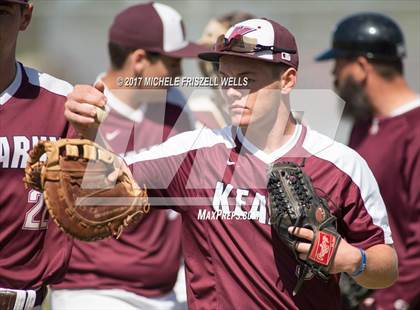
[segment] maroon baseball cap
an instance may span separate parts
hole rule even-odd
[[[230,55],[261,60],[274,63],[282,63],[297,69],[299,62],[298,51],[294,36],[283,26],[269,19],[264,18],[260,19],[250,19],[236,24],[229,29],[226,34],[219,37],[212,51],[199,54],[199,57],[204,60],[215,62],[219,61],[220,56],[225,55]]]
[[[186,41],[185,36],[185,31],[181,16],[176,10],[166,5],[152,2],[153,3],[141,4],[129,7],[116,16],[109,31],[109,41],[130,48],[140,48],[152,52],[156,52],[168,56],[177,58],[192,57],[197,57],[199,53],[206,51],[207,49],[197,44]]]
[[[28,0],[0,0],[0,4],[5,2],[6,3],[14,3],[26,5],[28,4]]]

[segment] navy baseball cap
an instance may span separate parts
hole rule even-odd
[[[156,52],[160,54],[176,58],[193,57],[197,57],[199,53],[206,51],[207,49],[200,45],[187,41],[186,38],[184,25],[180,14],[172,8],[166,5],[152,2],[153,3],[141,4],[132,6],[126,9],[116,16],[109,31],[109,41],[129,48],[136,48],[143,49],[150,52]]]
[[[320,61],[341,58],[364,56],[369,59],[388,60],[394,60],[401,59],[406,56],[406,49],[404,41],[404,36],[402,31],[398,24],[389,17],[378,13],[363,12],[349,16],[339,22],[334,32],[332,40],[332,47],[315,58],[316,61]]]
[[[263,18],[261,19],[251,19],[238,23],[233,26],[223,35],[219,37],[212,51],[199,54],[200,59],[214,62],[218,62],[221,55],[229,55],[255,59],[275,63],[282,63],[296,69],[298,68],[299,61],[297,45],[294,37],[289,30],[278,23],[268,19]]]

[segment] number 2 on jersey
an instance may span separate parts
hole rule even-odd
[[[28,194],[28,203],[33,203],[34,205],[26,214],[24,223],[22,229],[27,230],[42,230],[47,229],[48,225],[47,213],[47,209],[44,205],[43,195],[39,192],[32,189]],[[35,218],[42,212],[40,221]]]

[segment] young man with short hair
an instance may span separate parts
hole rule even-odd
[[[154,189],[152,197],[155,207],[170,207],[181,213],[183,221],[183,246],[187,278],[188,304],[190,309],[338,309],[340,305],[338,281],[340,272],[357,273],[356,280],[366,287],[387,287],[397,279],[397,258],[394,251],[385,208],[375,180],[364,160],[356,152],[294,121],[289,109],[289,95],[296,83],[299,58],[294,37],[285,27],[269,19],[252,19],[234,25],[219,39],[214,52],[200,54],[201,59],[219,61],[220,75],[237,78],[247,76],[249,82],[247,88],[226,88],[224,92],[229,108],[232,125],[221,129],[213,130],[207,129],[183,133],[150,150],[125,159],[138,183]],[[297,262],[293,253],[278,238],[270,225],[267,192],[267,170],[270,165],[282,161],[290,161],[303,165],[303,169],[311,178],[320,195],[329,196],[331,212],[338,218],[338,231],[344,239],[340,243],[330,271],[332,275],[328,282],[316,278],[308,279],[296,297],[292,293],[297,280],[296,274]],[[84,128],[89,121],[80,122],[71,115],[83,101],[100,107],[105,96],[97,90],[83,85],[69,96],[66,105],[70,121]],[[300,228],[293,233],[303,239],[295,246],[301,257],[306,257],[310,244],[302,240],[312,240],[313,234],[311,230]],[[363,264],[361,248],[366,251],[367,265]],[[225,217],[202,216],[217,213]]]

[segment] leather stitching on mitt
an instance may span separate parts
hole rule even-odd
[[[116,164],[121,162],[117,155],[103,148],[90,140],[78,139],[63,139],[58,141],[40,141],[30,152],[26,167],[24,180],[25,186],[43,192],[46,205],[52,218],[61,229],[75,238],[86,241],[93,241],[103,239],[110,236],[119,237],[126,226],[136,223],[149,211],[150,207],[147,197],[147,190],[138,188],[132,176],[125,172],[121,173],[115,184],[111,184],[106,177],[117,169]],[[44,161],[40,160],[44,152],[48,158]]]

